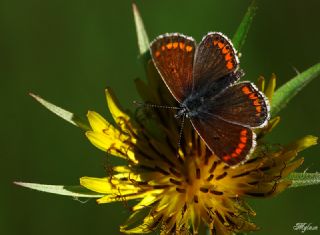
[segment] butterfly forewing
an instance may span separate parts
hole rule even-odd
[[[150,48],[153,61],[161,76],[170,91],[176,99],[177,101],[182,102],[190,93],[192,88],[193,70],[193,63],[195,51],[195,41],[191,37],[187,37],[183,35],[177,34],[167,34],[159,37],[152,42]]]
[[[198,89],[198,87],[205,83],[209,81],[211,82],[220,79],[233,72],[237,70],[239,62],[235,51],[230,41],[227,37],[220,33],[213,33],[208,34],[203,38],[198,47],[196,53],[194,64],[194,79],[194,89]]]

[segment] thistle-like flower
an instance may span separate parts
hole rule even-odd
[[[160,109],[139,110],[133,118],[127,115],[118,105],[110,90],[106,90],[108,106],[116,125],[111,124],[97,113],[92,111],[87,114],[92,130],[86,132],[88,139],[98,148],[112,155],[126,159],[129,164],[113,167],[109,176],[103,178],[81,177],[80,184],[91,190],[105,195],[97,200],[98,203],[107,203],[117,201],[140,200],[132,209],[133,213],[127,222],[121,228],[122,232],[139,234],[147,233],[159,228],[163,234],[197,234],[202,223],[210,229],[211,234],[226,234],[235,232],[256,230],[257,226],[249,221],[249,217],[256,214],[246,203],[244,197],[269,197],[280,193],[292,183],[284,178],[302,164],[303,158],[297,158],[298,152],[316,143],[317,137],[307,136],[286,146],[274,146],[264,143],[262,137],[274,127],[279,121],[278,117],[271,120],[268,126],[258,131],[258,142],[257,147],[250,160],[242,165],[231,168],[219,160],[208,148],[191,126],[187,124],[183,131],[180,149],[176,147],[179,137],[179,123],[174,117],[175,110]],[[153,73],[154,86],[138,82],[140,89],[147,98],[146,102],[174,105],[174,101],[169,94],[156,73]],[[272,100],[275,78],[273,77],[267,89],[268,99]],[[149,130],[149,126],[157,126],[157,132]],[[144,217],[139,225],[140,216]],[[150,70],[154,69],[151,61]],[[177,151],[180,157],[177,159]]]
[[[297,156],[300,151],[317,143],[317,137],[307,136],[291,143],[283,145],[267,143],[264,138],[281,120],[276,114],[307,82],[320,73],[320,65],[318,64],[289,81],[275,92],[276,78],[273,74],[266,87],[264,77],[259,78],[257,86],[268,98],[271,104],[271,118],[265,127],[255,130],[257,137],[257,145],[249,160],[235,167],[230,167],[211,152],[188,121],[180,133],[180,122],[174,116],[177,110],[139,107],[132,113],[121,108],[110,89],[106,90],[108,108],[114,120],[114,125],[94,111],[89,111],[87,116],[90,126],[87,126],[72,114],[36,96],[37,100],[49,109],[73,124],[86,130],[86,135],[93,145],[107,153],[108,157],[118,157],[124,159],[123,164],[109,167],[105,178],[81,177],[80,184],[91,191],[87,194],[66,188],[46,186],[17,182],[21,185],[44,191],[73,196],[96,196],[99,204],[119,201],[126,202],[132,200],[137,203],[129,209],[132,213],[127,222],[120,227],[120,231],[125,233],[142,234],[158,230],[163,234],[198,234],[205,228],[209,229],[210,234],[230,234],[255,230],[259,228],[249,220],[256,214],[246,202],[246,198],[251,197],[261,198],[275,196],[293,184],[289,175],[303,163],[303,158]],[[136,87],[144,102],[166,106],[178,106],[161,79],[148,54],[148,42],[139,13],[134,5],[134,10],[137,27],[140,51],[145,64],[148,81],[136,80]],[[255,9],[251,6],[234,39],[235,46],[240,47],[243,43]]]

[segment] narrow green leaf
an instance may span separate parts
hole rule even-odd
[[[252,0],[252,1],[237,30],[233,37],[232,41],[235,48],[239,51],[241,51],[242,47],[244,44],[251,25],[254,17],[256,13],[257,9],[257,2],[256,0]]]
[[[91,191],[87,189],[82,186],[73,186],[53,185],[39,184],[35,183],[19,182],[14,182],[14,184],[24,187],[43,192],[61,195],[66,196],[76,197],[95,198],[99,198],[104,196],[103,194],[99,194],[95,192]]]
[[[136,28],[136,32],[137,36],[138,44],[140,55],[144,55],[148,50],[149,52],[149,41],[141,16],[137,7],[136,4],[133,3],[132,5],[134,18]]]
[[[289,187],[299,187],[313,185],[320,184],[320,173],[291,173],[288,177],[288,179],[292,180],[292,185]]]
[[[39,96],[32,93],[30,93],[30,97],[31,95],[32,97],[46,108],[58,116],[70,123],[76,126],[81,128],[86,131],[91,129],[86,122],[82,119],[78,117],[72,113],[57,106],[45,100]]]
[[[275,116],[279,111],[285,107],[292,98],[310,82],[315,78],[319,76],[320,74],[320,63],[318,63],[307,70],[299,74],[276,90],[274,94],[272,99],[271,110],[271,116]]]
[[[275,74],[273,73],[270,78],[268,82],[268,84],[264,92],[267,97],[269,101],[269,104],[273,103],[272,102],[272,100],[276,86],[277,79]]]
[[[263,76],[259,76],[258,80],[256,86],[257,84],[258,89],[263,92],[264,92],[265,88],[265,82],[266,84],[265,79]]]

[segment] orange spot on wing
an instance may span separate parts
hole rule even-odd
[[[238,146],[238,148],[243,149],[246,145],[242,143],[239,143]]]
[[[161,49],[163,52],[165,50],[165,46],[162,46]]]
[[[180,42],[179,45],[180,49],[184,50],[183,49],[185,48],[185,44],[182,42]]]
[[[255,106],[259,106],[260,104],[259,99],[255,99],[253,103]]]
[[[244,86],[242,89],[243,93],[247,95],[251,93],[250,88],[249,90],[248,86]]]
[[[168,43],[166,46],[168,50],[169,48],[169,50],[172,49],[172,43]]]
[[[221,49],[226,45],[222,42],[218,42],[218,47]]]
[[[240,142],[233,152],[229,155],[224,156],[223,159],[223,160],[228,161],[231,155],[231,158],[236,158],[240,156],[246,146],[247,138],[248,130],[246,129],[242,129],[240,132]]]
[[[242,150],[241,148],[236,148],[235,153],[239,155],[241,154]]]
[[[225,56],[225,60],[228,61],[232,59],[232,57],[230,53],[229,53]]]
[[[247,137],[243,136],[241,138],[240,136],[240,141],[245,144],[247,141]]]
[[[193,48],[191,47],[193,46],[188,46],[190,45],[186,46],[186,50],[187,52],[191,52]]]
[[[247,134],[247,129],[243,129],[240,133],[242,136],[246,136]]]
[[[257,106],[256,109],[256,110],[259,114],[261,111],[261,106]]]
[[[177,48],[179,43],[178,42],[174,42],[173,44],[173,48],[176,49]]]
[[[219,41],[218,40],[214,40],[213,43],[214,46],[218,44]]]
[[[251,93],[249,96],[250,99],[257,99],[258,98],[256,94],[255,93]]]
[[[222,49],[222,53],[225,54],[229,53],[231,51],[229,50],[225,47]]]
[[[160,55],[160,51],[156,51],[155,54],[156,57],[159,57]]]
[[[228,155],[225,155],[223,158],[224,161],[228,161],[232,158]]]
[[[226,65],[227,69],[230,70],[234,67],[232,62],[230,61],[228,61]]]

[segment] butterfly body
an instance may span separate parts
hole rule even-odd
[[[230,40],[221,33],[214,32],[206,35],[197,46],[195,42],[192,38],[179,34],[166,34],[159,37],[151,43],[150,49],[153,61],[161,76],[164,82],[173,96],[180,103],[180,109],[175,116],[189,118],[194,128],[205,142],[211,151],[215,153],[220,159],[230,165],[235,165],[239,163],[244,162],[255,148],[255,135],[252,129],[266,125],[269,115],[269,108],[267,99],[251,82],[237,82],[243,76],[243,72],[239,68],[239,61],[237,57],[236,52]]]
[[[188,118],[206,118],[208,114],[214,115],[214,108],[215,98],[223,91],[232,83],[240,78],[244,74],[241,72],[236,72],[238,73],[233,73],[221,78],[214,82],[208,82],[207,84],[203,84],[197,87],[191,91],[189,96],[188,96],[182,101],[180,105],[181,109],[177,115],[178,117],[184,115]]]

